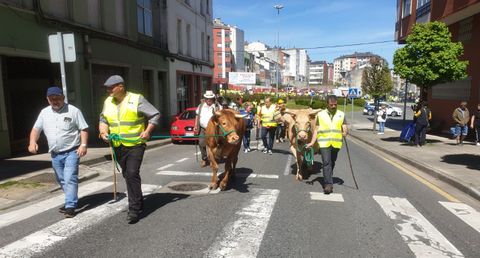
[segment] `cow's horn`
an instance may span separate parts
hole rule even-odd
[[[235,114],[235,117],[238,118],[244,118],[248,115],[246,113],[245,115],[239,114]]]

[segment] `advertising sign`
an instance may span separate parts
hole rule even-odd
[[[255,73],[243,72],[229,72],[229,83],[232,84],[250,84],[254,85],[256,82],[256,75]]]

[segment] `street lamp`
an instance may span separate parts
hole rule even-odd
[[[276,95],[278,99],[279,93],[279,81],[281,77],[281,74],[279,77],[279,57],[280,53],[279,38],[279,25],[280,23],[278,23],[277,32],[277,45],[278,51],[276,57],[277,61],[276,66]],[[279,18],[280,10],[283,9],[284,6],[280,4],[278,4],[273,6],[277,11],[277,18]],[[278,21],[279,22],[279,19],[277,19]]]

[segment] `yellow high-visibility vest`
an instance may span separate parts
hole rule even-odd
[[[277,126],[277,122],[274,120],[274,116],[276,111],[276,105],[272,104],[271,103],[270,108],[267,108],[266,105],[262,107],[260,112],[261,116],[262,126],[267,127],[275,127]]]
[[[113,141],[114,146],[117,147],[121,145],[128,146],[134,146],[144,143],[140,141],[135,141],[145,129],[145,118],[138,115],[138,110],[139,100],[141,95],[128,92],[121,104],[116,105],[113,97],[109,97],[104,101],[103,114],[109,125],[109,129],[110,133],[116,133],[126,140]]]
[[[342,138],[343,140],[342,131],[342,125],[344,122],[344,113],[338,109],[332,119],[330,116],[326,108],[317,114],[317,122],[318,120],[317,129],[317,141],[319,144],[320,148],[326,148],[332,146],[339,149],[342,147]]]

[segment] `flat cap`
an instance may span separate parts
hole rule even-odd
[[[53,87],[49,87],[47,90],[47,98],[48,96],[57,95],[63,95],[63,92],[61,88],[54,86]]]
[[[104,86],[106,87],[110,87],[117,84],[121,83],[125,83],[124,82],[123,78],[119,75],[115,75],[111,76],[105,81]]]

